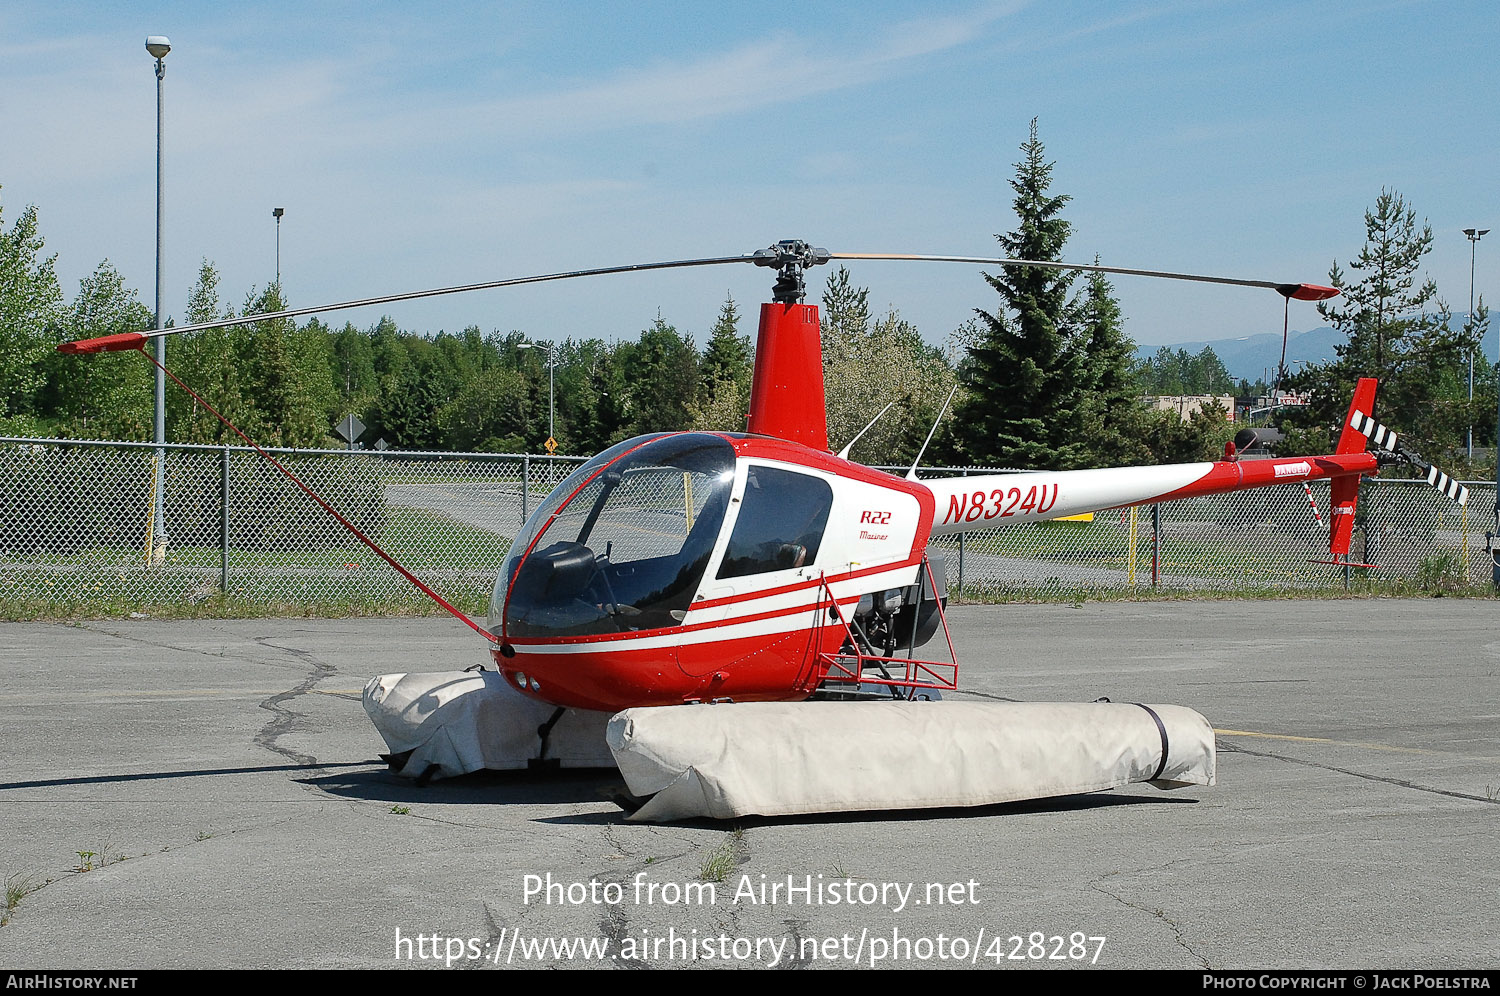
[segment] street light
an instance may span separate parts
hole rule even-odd
[[[152,514],[153,519],[151,561],[159,561],[165,557],[164,502],[165,381],[166,336],[155,336],[156,358],[154,412],[154,441],[157,445],[154,478]],[[163,83],[165,71],[164,59],[171,49],[169,39],[164,36],[148,36],[144,46],[154,59],[157,84],[157,118],[156,197],[157,203],[156,252],[155,328],[159,331],[163,328],[163,283],[162,260],[163,234],[163,183],[162,160],[163,130]]]
[[[1463,230],[1471,242],[1471,289],[1468,314],[1469,325],[1472,330],[1474,318],[1474,286],[1475,258],[1477,251],[1477,243],[1483,235],[1491,231],[1471,228]],[[1468,399],[1472,408],[1473,394],[1474,364],[1474,351],[1471,347],[1469,367],[1468,390]],[[1467,457],[1471,464],[1473,457],[1473,428],[1471,423],[1468,432]],[[1496,451],[1500,454],[1500,448]],[[1500,447],[1499,441],[1496,446]]]
[[[549,435],[546,445],[548,453],[548,481],[550,486],[554,479],[555,460],[553,458],[557,447],[554,420],[555,415],[554,388],[554,344],[550,341],[546,343],[522,343],[518,345],[518,349],[530,349],[544,346],[548,352],[549,394]]]
[[[279,239],[280,227],[281,219],[284,214],[284,208],[280,207],[275,207],[272,212],[276,223],[276,280],[278,291],[280,291]]]
[[[517,348],[522,349],[528,349],[545,347],[548,352],[549,394],[549,442],[555,447],[554,417],[555,413],[554,396],[554,344],[550,342],[544,343],[520,343]]]

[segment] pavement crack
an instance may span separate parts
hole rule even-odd
[[[609,939],[610,958],[615,965],[622,968],[637,970],[650,969],[651,965],[641,959],[626,957],[624,953],[627,940],[631,940],[629,917],[622,904],[607,905],[599,924],[600,931]]]
[[[1423,785],[1404,779],[1382,776],[1280,754],[1251,750],[1241,746],[1218,741],[1215,748],[1221,753],[1237,753],[1311,767],[1421,792],[1500,806],[1500,799],[1452,790]]]
[[[631,922],[626,907],[634,903],[606,904],[598,928],[609,940],[608,949],[611,961],[618,967],[637,970],[654,968],[647,960],[625,956],[626,949],[636,950],[636,939],[631,934]],[[635,877],[649,868],[668,864],[690,854],[691,850],[665,856],[650,856],[614,873],[603,872],[595,876],[603,883],[619,883],[623,895],[637,901]],[[605,838],[625,855],[633,857],[615,839]],[[646,946],[643,938],[641,944],[642,949]]]
[[[199,646],[184,646],[169,642],[148,638],[144,636],[80,622],[70,625],[74,628],[110,638],[159,649],[201,656],[223,661],[238,661],[280,669],[297,668],[295,664],[270,661],[232,649],[224,648],[215,650]]]
[[[804,931],[810,922],[799,919],[787,919],[782,922],[786,925],[790,946],[790,950],[797,953],[786,959],[781,967],[787,970],[798,970],[808,968],[811,964],[811,958],[803,954],[804,942]]]
[[[318,764],[317,758],[279,745],[277,741],[287,734],[293,732],[297,722],[304,715],[289,708],[288,703],[312,690],[321,680],[334,674],[336,669],[305,650],[272,643],[269,637],[256,637],[255,642],[260,645],[289,654],[313,669],[303,681],[291,689],[271,696],[260,703],[259,707],[273,713],[273,718],[254,736],[254,743],[262,748],[281,755],[300,764],[314,766]]]
[[[508,925],[500,922],[503,918],[497,916],[495,909],[486,901],[483,905],[484,911],[484,920],[487,931],[482,948],[478,949],[484,953],[485,957],[466,957],[459,963],[458,968],[466,970],[484,969],[489,964],[498,964],[500,953],[504,946]],[[467,950],[474,951],[478,938],[468,938],[467,943]]]
[[[1164,924],[1172,933],[1178,945],[1190,955],[1203,968],[1210,971],[1213,967],[1208,960],[1191,946],[1183,935],[1182,929],[1164,910],[1133,902],[1104,887],[1102,883],[1107,879],[1119,874],[1119,872],[1113,872],[1094,882],[1089,883],[1090,888],[1114,900],[1127,908],[1144,913]],[[1155,871],[1172,866],[1168,864],[1154,869],[1141,869],[1141,871]]]

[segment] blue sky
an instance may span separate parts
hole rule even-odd
[[[297,306],[557,270],[748,252],[791,236],[837,251],[999,255],[993,236],[1014,226],[1008,182],[1033,116],[1054,167],[1054,191],[1071,195],[1069,260],[1277,280],[1325,282],[1330,262],[1351,258],[1363,244],[1363,213],[1383,187],[1399,190],[1437,235],[1427,268],[1455,312],[1467,308],[1470,248],[1463,227],[1500,227],[1496,63],[1500,56],[1500,6],[1490,3],[902,3],[361,3],[16,3],[0,8],[0,203],[7,226],[33,202],[67,295],[105,257],[150,304],[154,279],[155,80],[144,37],[166,33],[166,311],[180,315],[202,258],[220,268],[224,298],[237,304],[275,276],[274,206],[284,207],[281,261],[286,296]],[[405,329],[519,329],[535,337],[633,337],[658,315],[701,339],[728,293],[748,316],[769,294],[769,271],[746,266],[611,277],[404,304],[346,315],[366,327],[386,311]],[[1147,344],[1281,331],[1281,302],[1273,293],[1121,278],[1115,281],[1132,337]],[[996,297],[974,267],[862,262],[851,270],[877,309],[895,307],[935,343]],[[1479,245],[1478,289],[1495,286],[1500,231]],[[1321,324],[1310,305],[1293,305],[1294,330]]]

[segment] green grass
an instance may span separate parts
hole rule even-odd
[[[393,506],[386,512],[385,523],[373,539],[397,560],[407,564],[440,564],[444,566],[488,566],[502,563],[511,539],[418,510]],[[229,548],[230,570],[241,567],[343,568],[352,565],[383,563],[375,553],[352,536],[346,534],[344,543],[286,550]],[[67,554],[24,554],[0,558],[17,567],[70,567],[127,572],[148,570],[143,545],[127,546],[95,546]],[[170,546],[162,568],[219,569],[222,559],[221,547],[215,546]]]
[[[0,618],[14,620],[129,617],[133,612],[158,618],[319,617],[440,614],[444,612],[369,549],[351,538],[348,545],[296,551],[230,551],[230,590],[220,591],[221,554],[217,548],[171,547],[162,566],[144,567],[141,550],[98,548],[71,556],[38,556],[0,566]],[[396,559],[459,608],[472,615],[484,613],[511,539],[417,510],[391,508],[376,541]]]
[[[339,545],[305,550],[230,550],[230,591],[219,591],[221,555],[217,547],[171,547],[163,566],[145,567],[141,549],[101,546],[72,556],[0,557],[0,619],[21,621],[126,618],[134,614],[163,619],[305,617],[433,616],[445,613],[367,548],[351,538]],[[1442,551],[1423,560],[1409,577],[1370,578],[1357,569],[1347,591],[1337,569],[1302,562],[1317,555],[1315,546],[1250,525],[1241,530],[1215,530],[1218,539],[1184,537],[1182,523],[1168,523],[1164,531],[1160,573],[1201,578],[1213,587],[1150,586],[1150,519],[1138,532],[1135,585],[1120,579],[1102,584],[1075,583],[1044,575],[1024,583],[975,581],[980,565],[969,562],[967,583],[957,590],[957,539],[941,539],[956,601],[985,603],[1156,600],[1447,596],[1463,598],[1495,598],[1491,585],[1467,583],[1456,551]],[[376,541],[463,612],[482,616],[511,539],[421,510],[389,506]],[[972,535],[965,540],[966,554],[1024,558],[1125,572],[1128,568],[1128,535],[1117,519],[1101,516],[1089,523],[1043,523]]]
[[[1235,585],[1216,588],[1150,587],[1149,576],[1135,587],[1092,587],[1085,585],[1030,586],[993,584],[969,584],[960,589],[950,589],[950,604],[1064,603],[1080,605],[1086,602],[1177,601],[1223,601],[1246,600],[1443,597],[1478,599],[1500,599],[1492,584],[1472,584],[1428,591],[1409,579],[1382,581],[1354,578],[1347,590],[1340,580],[1321,585]]]
[[[206,619],[420,617],[447,616],[446,610],[414,590],[412,596],[364,599],[350,597],[289,601],[214,595],[193,603],[146,599],[134,600],[121,597],[90,598],[82,597],[50,599],[0,597],[0,621],[66,621],[128,618],[133,615],[166,620]],[[488,607],[488,593],[448,600],[457,608],[482,622]]]
[[[38,890],[45,882],[39,882],[35,875],[16,874],[7,878],[5,888],[5,908],[0,914],[0,926],[5,926],[10,920],[15,910],[26,896]]]
[[[736,842],[731,840],[724,843],[706,856],[700,867],[700,880],[715,883],[723,882],[736,865],[738,856]]]
[[[123,854],[116,852],[109,843],[105,842],[99,845],[97,851],[91,850],[80,850],[75,852],[79,858],[79,862],[74,868],[74,872],[85,873],[115,863],[126,860]]]
[[[1251,576],[1300,581],[1308,574],[1297,559],[1305,559],[1317,549],[1297,536],[1267,531],[1214,529],[1214,535],[1201,538],[1187,535],[1175,522],[1163,529],[1158,561],[1161,573],[1233,578]],[[1089,523],[1052,522],[996,530],[966,537],[964,553],[1057,562],[1077,566],[1128,571],[1130,566],[1129,535],[1117,520],[1100,517]],[[1148,520],[1137,532],[1135,559],[1137,578],[1144,572],[1149,582],[1152,554],[1152,539]],[[953,569],[959,543],[952,537],[941,541]]]

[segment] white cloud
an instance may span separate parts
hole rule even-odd
[[[937,17],[895,25],[864,49],[841,52],[824,50],[788,33],[692,59],[621,70],[608,78],[557,91],[472,104],[427,122],[441,131],[472,130],[477,122],[528,135],[574,133],[703,120],[800,100],[816,94],[858,86],[910,68],[910,63],[973,41],[989,23],[1012,12],[1016,5],[987,6],[971,14]]]

